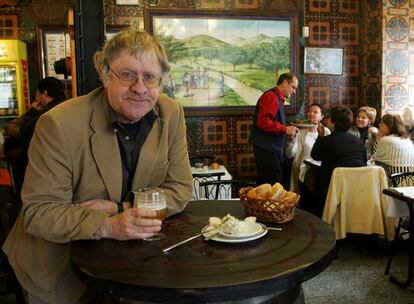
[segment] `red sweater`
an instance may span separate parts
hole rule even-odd
[[[286,133],[287,127],[274,119],[274,118],[279,109],[278,104],[275,100],[274,95],[270,92],[269,92],[261,97],[259,101],[257,119],[257,127],[263,131],[272,133],[281,134]],[[285,98],[279,89],[276,86],[273,91],[280,97],[283,105],[285,101]]]

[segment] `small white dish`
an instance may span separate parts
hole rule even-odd
[[[255,222],[238,221],[238,226],[240,231],[236,234],[229,234],[221,230],[220,228],[219,233],[222,235],[229,238],[247,238],[257,234],[258,233],[263,229],[261,225]]]
[[[225,235],[217,234],[215,235],[211,238],[208,240],[218,241],[216,242],[235,243],[239,243],[251,241],[258,239],[262,237],[267,234],[268,230],[265,225],[259,224],[261,226],[261,230],[257,233],[249,237],[241,238],[232,238],[224,236]],[[203,231],[209,226],[205,226],[202,230]]]

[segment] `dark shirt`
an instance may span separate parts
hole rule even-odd
[[[112,112],[112,127],[117,136],[122,162],[122,188],[121,201],[125,201],[127,195],[131,190],[132,183],[140,153],[140,151],[153,125],[157,118],[157,116],[153,110],[145,115],[142,119],[134,123],[119,123],[115,118],[115,114]]]
[[[366,166],[367,162],[367,156],[365,148],[360,139],[352,134],[347,132],[334,132],[330,135],[322,137],[318,137],[311,151],[311,157],[316,160],[321,161],[321,167],[319,173],[319,178],[324,190],[327,190],[329,186],[330,180],[333,170],[337,167],[359,167]]]

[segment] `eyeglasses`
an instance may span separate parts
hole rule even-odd
[[[135,85],[139,79],[143,79],[142,80],[144,84],[148,89],[157,87],[161,84],[162,78],[151,74],[146,74],[142,77],[137,76],[135,73],[129,72],[122,72],[121,74],[117,74],[116,72],[112,70],[110,66],[108,65],[109,70],[118,78],[121,84],[125,86],[130,87]]]

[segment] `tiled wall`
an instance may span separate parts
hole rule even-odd
[[[345,104],[352,108],[357,108],[362,103],[364,103],[364,97],[361,90],[361,71],[363,62],[361,60],[361,47],[363,44],[363,20],[362,16],[363,8],[363,1],[357,0],[335,0],[337,1],[323,0],[317,1],[311,0],[306,1],[304,24],[309,26],[310,36],[305,41],[305,47],[318,47],[339,48],[343,49],[343,75],[327,75],[305,74],[305,99],[308,104],[317,103],[323,104],[326,109],[338,104]]]
[[[303,94],[299,99],[308,105],[314,102],[321,102],[327,109],[336,104],[346,104],[353,108],[367,104],[386,111],[399,111],[404,104],[413,103],[414,81],[414,51],[410,51],[414,38],[409,33],[414,25],[414,15],[413,0],[141,0],[141,6],[117,6],[114,0],[105,0],[106,21],[107,25],[121,25],[134,20],[142,23],[143,7],[184,8],[198,10],[210,10],[252,12],[265,15],[292,12],[300,14],[300,26],[309,25],[310,33],[309,39],[300,37],[300,58],[303,58],[303,47],[323,47],[342,48],[344,52],[343,74],[338,76],[308,74],[299,76]],[[252,121],[252,116],[248,113],[241,115],[210,115],[187,117],[188,139],[191,154],[211,154],[227,166],[233,176],[241,178],[254,177],[254,162],[251,148],[247,140]],[[57,24],[56,14],[49,14],[47,10],[40,10],[29,1],[22,1],[25,7],[18,9],[1,9],[0,15],[18,15],[19,38],[29,43],[31,51],[37,53],[36,42],[36,24]],[[60,7],[54,11],[64,11],[70,0],[57,0],[52,3]],[[37,71],[32,71],[30,77],[38,75]],[[28,67],[35,70],[39,67],[33,65]],[[303,59],[298,61],[303,66]]]
[[[382,21],[384,25],[383,30],[382,54],[383,58],[382,97],[382,107],[385,112],[402,114],[403,108],[409,104],[414,105],[414,30],[414,2],[411,0],[391,0],[387,1],[383,1],[383,12]]]

